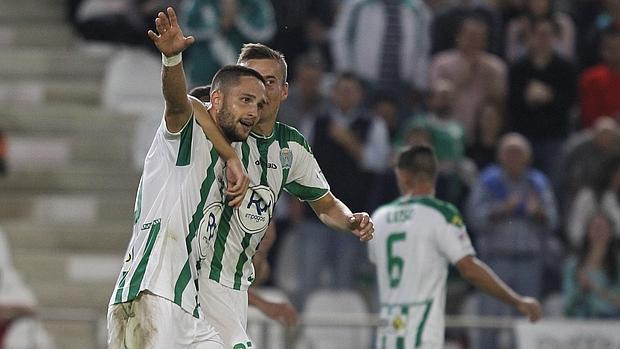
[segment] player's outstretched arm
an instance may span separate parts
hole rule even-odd
[[[184,36],[178,23],[175,11],[169,6],[165,12],[159,12],[155,20],[157,33],[151,30],[148,31],[148,35],[163,56],[162,60],[163,64],[162,71],[162,86],[165,103],[165,113],[166,125],[169,131],[174,133],[179,132],[191,117],[192,107],[187,95],[187,89],[185,76],[180,54],[194,42],[194,38]]]
[[[374,225],[368,213],[364,212],[354,213],[343,203],[330,192],[328,194],[317,200],[309,203],[321,221],[328,226],[334,229],[353,232],[352,233],[361,239],[359,241],[367,241],[372,239],[374,231]]]
[[[290,303],[278,303],[267,301],[250,289],[248,292],[248,304],[256,307],[268,317],[279,322],[285,326],[291,326],[297,324],[297,311]]]
[[[500,279],[484,262],[473,256],[467,256],[457,261],[456,266],[462,276],[478,288],[510,305],[514,306],[519,312],[528,317],[531,322],[535,322],[542,318],[542,310],[538,301],[533,298],[520,296]]]

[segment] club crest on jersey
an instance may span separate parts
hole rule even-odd
[[[292,165],[293,156],[291,150],[288,148],[282,148],[280,151],[280,161],[283,169],[290,169]]]
[[[203,211],[203,218],[200,223],[198,230],[198,237],[197,235],[200,258],[203,259],[208,256],[209,245],[217,232],[218,225],[223,207],[222,203],[216,202],[206,207]]]
[[[275,203],[275,196],[273,193],[267,186],[260,185],[249,188],[241,205],[236,211],[235,209],[237,218],[241,226],[246,233],[253,234],[265,231],[270,221]]]

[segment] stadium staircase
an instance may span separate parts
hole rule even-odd
[[[102,108],[100,101],[104,72],[110,56],[110,50],[86,49],[77,44],[69,24],[64,20],[64,0],[0,0],[0,127],[7,136],[9,151],[9,174],[0,178],[0,227],[9,237],[16,267],[37,296],[44,324],[59,348],[73,349],[97,348],[97,335],[87,314],[94,314],[102,320],[129,236],[133,207],[133,198],[140,174],[131,166],[131,149],[136,117]]]

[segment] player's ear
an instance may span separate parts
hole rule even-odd
[[[222,90],[217,89],[219,90],[211,91],[210,98],[211,103],[216,113],[220,113],[219,112],[223,107],[223,97],[221,91]]]
[[[287,99],[289,91],[289,86],[288,82],[285,82],[282,89],[281,97],[281,101],[283,101]]]

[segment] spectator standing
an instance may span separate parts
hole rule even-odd
[[[431,65],[431,85],[440,80],[448,80],[455,86],[453,107],[454,119],[460,121],[464,129],[467,145],[475,142],[474,135],[480,112],[485,104],[489,104],[503,110],[507,89],[507,69],[505,63],[498,57],[486,52],[488,29],[486,23],[481,19],[475,16],[471,16],[464,19],[457,34],[457,49],[441,52],[434,56]]]
[[[393,0],[353,0],[344,3],[336,20],[333,34],[332,51],[336,72],[350,71],[360,76],[374,88],[390,91],[403,97],[403,88],[413,88],[419,91],[426,90],[428,75],[428,60],[430,49],[430,35],[431,11],[423,1]]]
[[[548,176],[554,178],[557,164],[564,142],[568,136],[570,121],[570,111],[576,98],[577,82],[576,70],[572,64],[553,51],[553,49],[558,27],[552,19],[543,17],[531,21],[528,37],[528,51],[510,67],[509,77],[510,85],[508,102],[509,124],[513,130],[522,134],[531,141],[533,148],[534,166],[540,169]]]
[[[616,119],[620,119],[620,29],[611,29],[603,33],[601,54],[603,59],[602,63],[586,70],[581,75],[579,84],[581,112],[581,123],[583,127],[591,127],[597,119],[603,116],[609,116]]]

